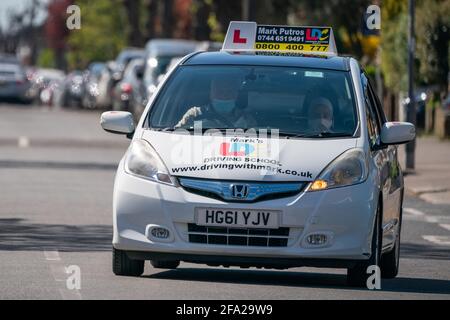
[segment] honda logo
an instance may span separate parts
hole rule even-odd
[[[248,185],[240,184],[232,184],[231,186],[230,184],[231,195],[233,198],[242,199],[246,198],[248,196],[249,192],[249,187]]]

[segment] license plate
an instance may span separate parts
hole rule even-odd
[[[197,208],[196,217],[196,224],[203,226],[212,226],[233,227],[256,228],[263,228],[276,229],[279,225],[279,211],[247,209],[233,209],[211,208]]]

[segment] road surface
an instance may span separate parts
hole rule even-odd
[[[137,278],[114,276],[111,270],[111,221],[113,180],[117,163],[127,147],[128,141],[125,137],[104,133],[98,123],[100,111],[52,110],[43,107],[0,104],[0,299],[450,299],[450,206],[432,205],[412,197],[405,198],[404,226],[402,231],[401,272],[395,280],[383,280],[381,290],[356,289],[346,286],[345,270],[300,268],[281,271],[231,268],[216,268],[184,263],[176,271],[154,269],[147,261],[143,277]],[[69,290],[67,286],[68,275],[64,271],[71,266],[79,267],[81,274],[81,289]]]

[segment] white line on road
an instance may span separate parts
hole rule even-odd
[[[29,147],[30,143],[30,142],[29,138],[25,136],[22,136],[18,138],[18,147],[21,148],[25,148]]]
[[[450,246],[450,237],[446,236],[440,236],[426,235],[422,235],[423,239],[438,245]]]
[[[44,253],[46,260],[60,261],[58,260],[60,260],[59,253],[59,252],[55,250],[53,251],[44,251]]]
[[[63,300],[81,300],[82,296],[78,288],[74,289],[70,288],[68,283],[70,275],[68,270],[71,270],[66,266],[65,266],[60,257],[58,250],[49,250],[44,252],[45,258],[49,263],[50,273],[52,274],[53,278],[56,282],[63,283],[65,288],[63,289],[59,289],[59,293]]]
[[[450,224],[439,224],[439,226],[449,231],[450,231]]]
[[[82,298],[81,293],[77,290],[72,290],[60,289],[59,292],[63,300],[82,300]]]
[[[404,209],[403,207],[403,211],[407,213],[411,214],[415,216],[424,216],[425,214],[425,213],[421,211],[414,208],[405,207]]]
[[[445,216],[434,216],[428,215],[418,209],[406,207],[404,208],[403,209],[404,213],[404,217],[410,220],[420,221],[430,223],[439,223],[443,220],[449,219],[449,217]]]

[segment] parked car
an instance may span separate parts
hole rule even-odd
[[[55,79],[50,81],[48,85],[41,91],[40,96],[40,100],[43,105],[50,106],[59,106],[59,107],[63,105],[61,98],[62,96],[62,88],[64,79]]]
[[[112,108],[112,90],[116,82],[112,75],[116,67],[115,68],[116,61],[109,61],[105,63],[105,68],[101,72],[100,77],[98,81],[98,95],[96,99],[96,104],[97,108],[110,109]]]
[[[99,89],[99,84],[102,74],[106,67],[105,63],[99,62],[92,62],[88,67],[84,75],[85,79],[85,90],[84,95],[82,99],[82,103],[83,107],[89,109],[98,107],[98,98],[100,94]]]
[[[30,82],[31,84],[29,91],[29,95],[33,102],[40,105],[43,101],[41,99],[41,92],[48,87],[51,82],[60,82],[64,79],[65,75],[63,71],[56,69],[40,68],[35,70],[31,78],[32,78]]]
[[[98,88],[99,92],[98,101],[98,106],[105,108],[112,108],[114,91],[116,86],[122,79],[126,68],[131,61],[139,58],[143,59],[145,55],[145,51],[143,49],[135,48],[126,48],[118,55],[115,61],[109,61],[106,65],[106,69],[102,74],[100,79]]]
[[[422,129],[422,131],[425,127],[426,107],[427,96],[426,92],[419,92],[415,97],[416,119],[416,128],[418,129]],[[406,98],[402,100],[402,104],[407,108],[410,100],[408,96],[407,98]]]
[[[129,111],[134,115],[136,119],[141,115],[146,103],[145,98],[145,88],[142,81],[143,76],[144,60],[142,59],[133,59],[128,65],[124,72],[123,79],[114,87],[113,102],[113,110]]]
[[[144,59],[145,55],[145,50],[140,48],[126,48],[120,52],[116,59],[113,72],[113,79],[117,81],[117,82],[121,80],[124,72],[129,63],[134,59],[138,59],[139,58]]]
[[[86,90],[85,83],[85,79],[82,71],[76,70],[67,75],[67,76],[63,82],[62,87],[62,105],[65,107],[78,107],[78,108],[82,107],[82,100]]]
[[[196,41],[173,39],[155,39],[149,41],[146,46],[145,53],[144,82],[146,89],[147,99],[154,93],[158,84],[159,76],[167,72],[167,68],[173,58],[181,57],[197,50],[198,42]]]
[[[4,56],[0,58],[0,100],[8,99],[12,99],[16,101],[27,103],[30,102],[28,91],[30,87],[30,84],[27,78],[24,68],[20,65],[16,59],[9,57]]]

